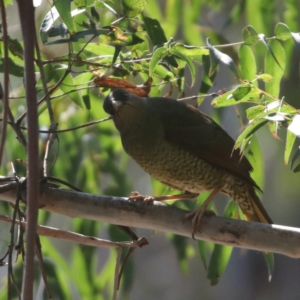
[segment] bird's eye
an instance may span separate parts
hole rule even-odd
[[[129,92],[128,94],[125,90],[121,89],[115,89],[112,93],[112,97],[115,99],[119,101],[126,102],[129,98]]]
[[[123,94],[122,97],[123,95],[122,99],[123,101],[127,101],[129,98],[129,94],[127,92],[123,91]]]

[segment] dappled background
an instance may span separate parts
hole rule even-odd
[[[235,249],[225,272],[216,286],[211,286],[198,252],[198,243],[191,239],[140,229],[136,229],[137,234],[148,238],[150,245],[136,251],[126,268],[122,282],[121,299],[216,299],[300,299],[300,261],[275,254],[275,268],[271,282],[268,282],[268,270],[262,254],[258,252]],[[243,41],[242,28],[251,24],[258,33],[264,33],[266,37],[274,37],[274,27],[279,21],[287,24],[292,32],[299,32],[299,18],[300,4],[295,1],[204,1],[197,0],[185,1],[158,1],[150,0],[146,5],[144,14],[160,22],[167,38],[189,45],[203,46],[208,36],[212,45],[229,44]],[[119,136],[111,121],[94,126],[61,134],[55,143],[50,174],[70,182],[86,192],[127,197],[133,189],[148,195],[160,195],[172,192],[160,183],[152,179],[132,160],[123,152]],[[42,249],[48,266],[56,271],[58,282],[70,282],[73,299],[110,299],[113,282],[115,251],[75,245],[42,238]],[[286,129],[280,129],[276,140],[265,125],[256,135],[261,148],[264,162],[256,171],[263,174],[260,183],[264,192],[262,202],[275,223],[295,227],[300,227],[300,196],[299,173],[292,172],[289,165],[284,165],[284,154]],[[72,94],[64,96],[63,101],[53,101],[54,114],[60,129],[69,128],[106,117],[102,107],[103,99],[109,90],[99,92],[98,88],[90,88],[88,93],[91,109],[80,109],[71,100]],[[40,224],[45,224],[62,229],[114,240],[127,238],[114,227],[90,221],[69,218],[40,212]],[[206,97],[199,108],[214,118],[236,139],[243,129],[240,123],[246,124],[245,110],[250,104],[242,104],[237,107],[239,116],[235,107],[216,109],[211,106],[212,97]],[[285,96],[285,101],[300,110],[299,91],[299,55],[291,42],[287,46],[287,65],[281,86],[280,97]],[[19,158],[26,159],[24,151],[15,141],[15,134],[9,128],[5,157],[6,164],[0,169],[3,176],[10,173],[10,162]],[[220,69],[209,93],[232,89],[238,82],[228,68],[220,64]],[[20,115],[25,109],[23,96],[22,77],[15,76],[11,83],[11,106],[13,113]],[[45,45],[40,42],[42,53],[46,56],[45,61],[68,53],[67,44]],[[199,92],[203,69],[197,64],[196,82],[192,88],[190,72],[186,67],[185,96],[191,96]],[[21,38],[14,6],[8,6],[9,35],[13,38]],[[262,45],[255,47],[258,72],[264,72],[264,56],[267,49]],[[36,20],[38,29],[49,9],[49,4],[44,1],[36,11]],[[101,26],[108,25],[116,18],[99,5]],[[5,249],[9,239],[9,226],[1,224],[0,249]],[[227,200],[225,196],[219,195],[215,201],[216,211],[222,216]],[[238,45],[218,50],[228,53],[238,65]],[[47,76],[52,76],[55,82],[61,75],[59,68],[49,67]],[[49,126],[48,114],[41,111],[40,126],[44,129]],[[169,94],[169,86],[154,88],[153,93]],[[144,83],[142,76],[130,76],[127,80],[137,84]],[[15,162],[18,174],[24,176],[26,167]],[[188,209],[194,209],[195,202],[175,204]],[[79,64],[74,67],[74,77],[83,72]],[[45,146],[46,137],[41,135],[40,144],[41,154]],[[120,1],[114,1],[113,7],[118,11],[122,11]],[[37,292],[40,298],[44,287],[41,282]],[[178,91],[174,88],[171,96],[178,97]],[[1,209],[8,211],[8,207],[1,203]],[[81,47],[73,42],[75,50]],[[0,269],[3,277],[7,271]],[[62,288],[62,296],[68,292]],[[95,292],[96,288],[101,291],[100,295]],[[0,295],[4,300],[3,288]],[[86,80],[92,80],[87,75]]]

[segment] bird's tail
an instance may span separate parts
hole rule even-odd
[[[240,182],[235,182],[236,184],[234,189],[226,192],[230,196],[238,203],[246,218],[249,221],[273,224],[273,222],[266,210],[262,204],[258,196],[256,195],[255,188],[249,184],[241,180],[237,180]]]

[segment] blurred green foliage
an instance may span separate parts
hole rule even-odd
[[[183,6],[180,0],[153,1],[135,0],[111,1],[72,1],[57,0],[52,7],[44,8],[39,38],[44,76],[37,65],[37,95],[39,100],[49,93],[55,120],[59,125],[58,130],[71,128],[106,117],[102,107],[102,102],[110,87],[95,88],[94,78],[104,77],[119,79],[122,83],[129,81],[141,86],[151,77],[150,96],[169,95],[184,96],[188,87],[196,82],[194,91],[199,105],[213,86],[221,63],[227,67],[228,76],[234,76],[236,85],[225,92],[215,93],[212,103],[217,108],[248,102],[246,113],[248,122],[235,145],[243,150],[254,165],[262,166],[261,147],[253,135],[259,128],[268,124],[272,135],[277,136],[279,128],[288,129],[284,159],[285,163],[293,161],[293,170],[298,171],[297,159],[300,151],[293,151],[300,130],[297,126],[299,111],[286,102],[280,91],[281,80],[287,75],[291,65],[291,54],[294,49],[300,55],[300,44],[297,1],[289,1],[277,6],[274,1],[231,1],[231,5],[226,6],[224,1],[189,0]],[[128,196],[132,187],[127,175],[128,158],[122,149],[120,139],[111,121],[58,134],[52,149],[50,174],[69,182],[86,192],[119,196]],[[108,259],[99,266],[99,256],[96,248],[72,245],[68,254],[62,254],[49,239],[42,238],[43,253],[46,258],[45,265],[51,290],[55,291],[54,298],[72,299],[71,285],[83,299],[106,299],[112,295],[116,250],[111,250]],[[231,249],[221,246],[206,245],[200,241],[199,246],[200,254],[205,265],[207,257],[212,256],[208,268],[208,276],[213,284],[217,283],[229,260]],[[14,162],[18,175],[25,176],[27,168],[15,159],[27,160],[25,151],[17,141],[13,130],[9,127],[5,146],[4,163],[1,167],[1,175],[9,175],[11,171],[10,161]],[[8,42],[9,56],[6,61],[9,65],[10,75],[22,79],[24,72],[22,40],[0,38],[0,73],[4,70],[3,44]],[[10,108],[16,120],[26,111],[23,82],[19,80],[11,94]],[[189,258],[194,254],[184,237],[170,236],[176,249],[181,270],[187,272]],[[104,225],[92,221],[77,219],[72,221],[72,230],[86,235],[97,236]],[[228,14],[223,30],[217,30],[217,24],[211,24],[207,11],[221,14],[224,8]],[[49,128],[50,124],[47,107],[43,101],[39,107],[39,123],[42,130]],[[230,26],[241,33],[238,44],[230,44],[221,32]],[[124,274],[124,294],[128,293],[134,277],[133,263],[129,263]],[[48,134],[40,133],[40,153],[43,160]],[[165,186],[153,180],[153,194],[158,195],[166,192]],[[108,232],[113,240],[126,239],[113,225]],[[226,216],[238,216],[231,201],[225,212]],[[252,175],[259,184],[263,184],[262,169]],[[20,262],[14,267],[17,283],[21,282]],[[39,218],[44,225],[50,218],[49,214],[41,212]],[[2,214],[8,212],[7,204],[0,202]],[[190,208],[194,204],[186,203],[177,203],[180,207]],[[2,288],[0,299],[5,299],[6,295]],[[197,82],[202,67],[201,82]],[[43,81],[47,85],[48,91],[43,89]]]

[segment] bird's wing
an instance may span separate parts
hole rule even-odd
[[[240,155],[240,150],[234,150],[234,140],[216,123],[209,117],[190,105],[172,105],[172,101],[170,103],[169,109],[162,108],[160,112],[160,116],[165,132],[165,138],[169,143],[174,144],[205,160],[218,167],[226,170],[230,173],[244,179],[245,181],[259,189],[250,176],[250,172],[252,171],[252,167],[246,157]]]

